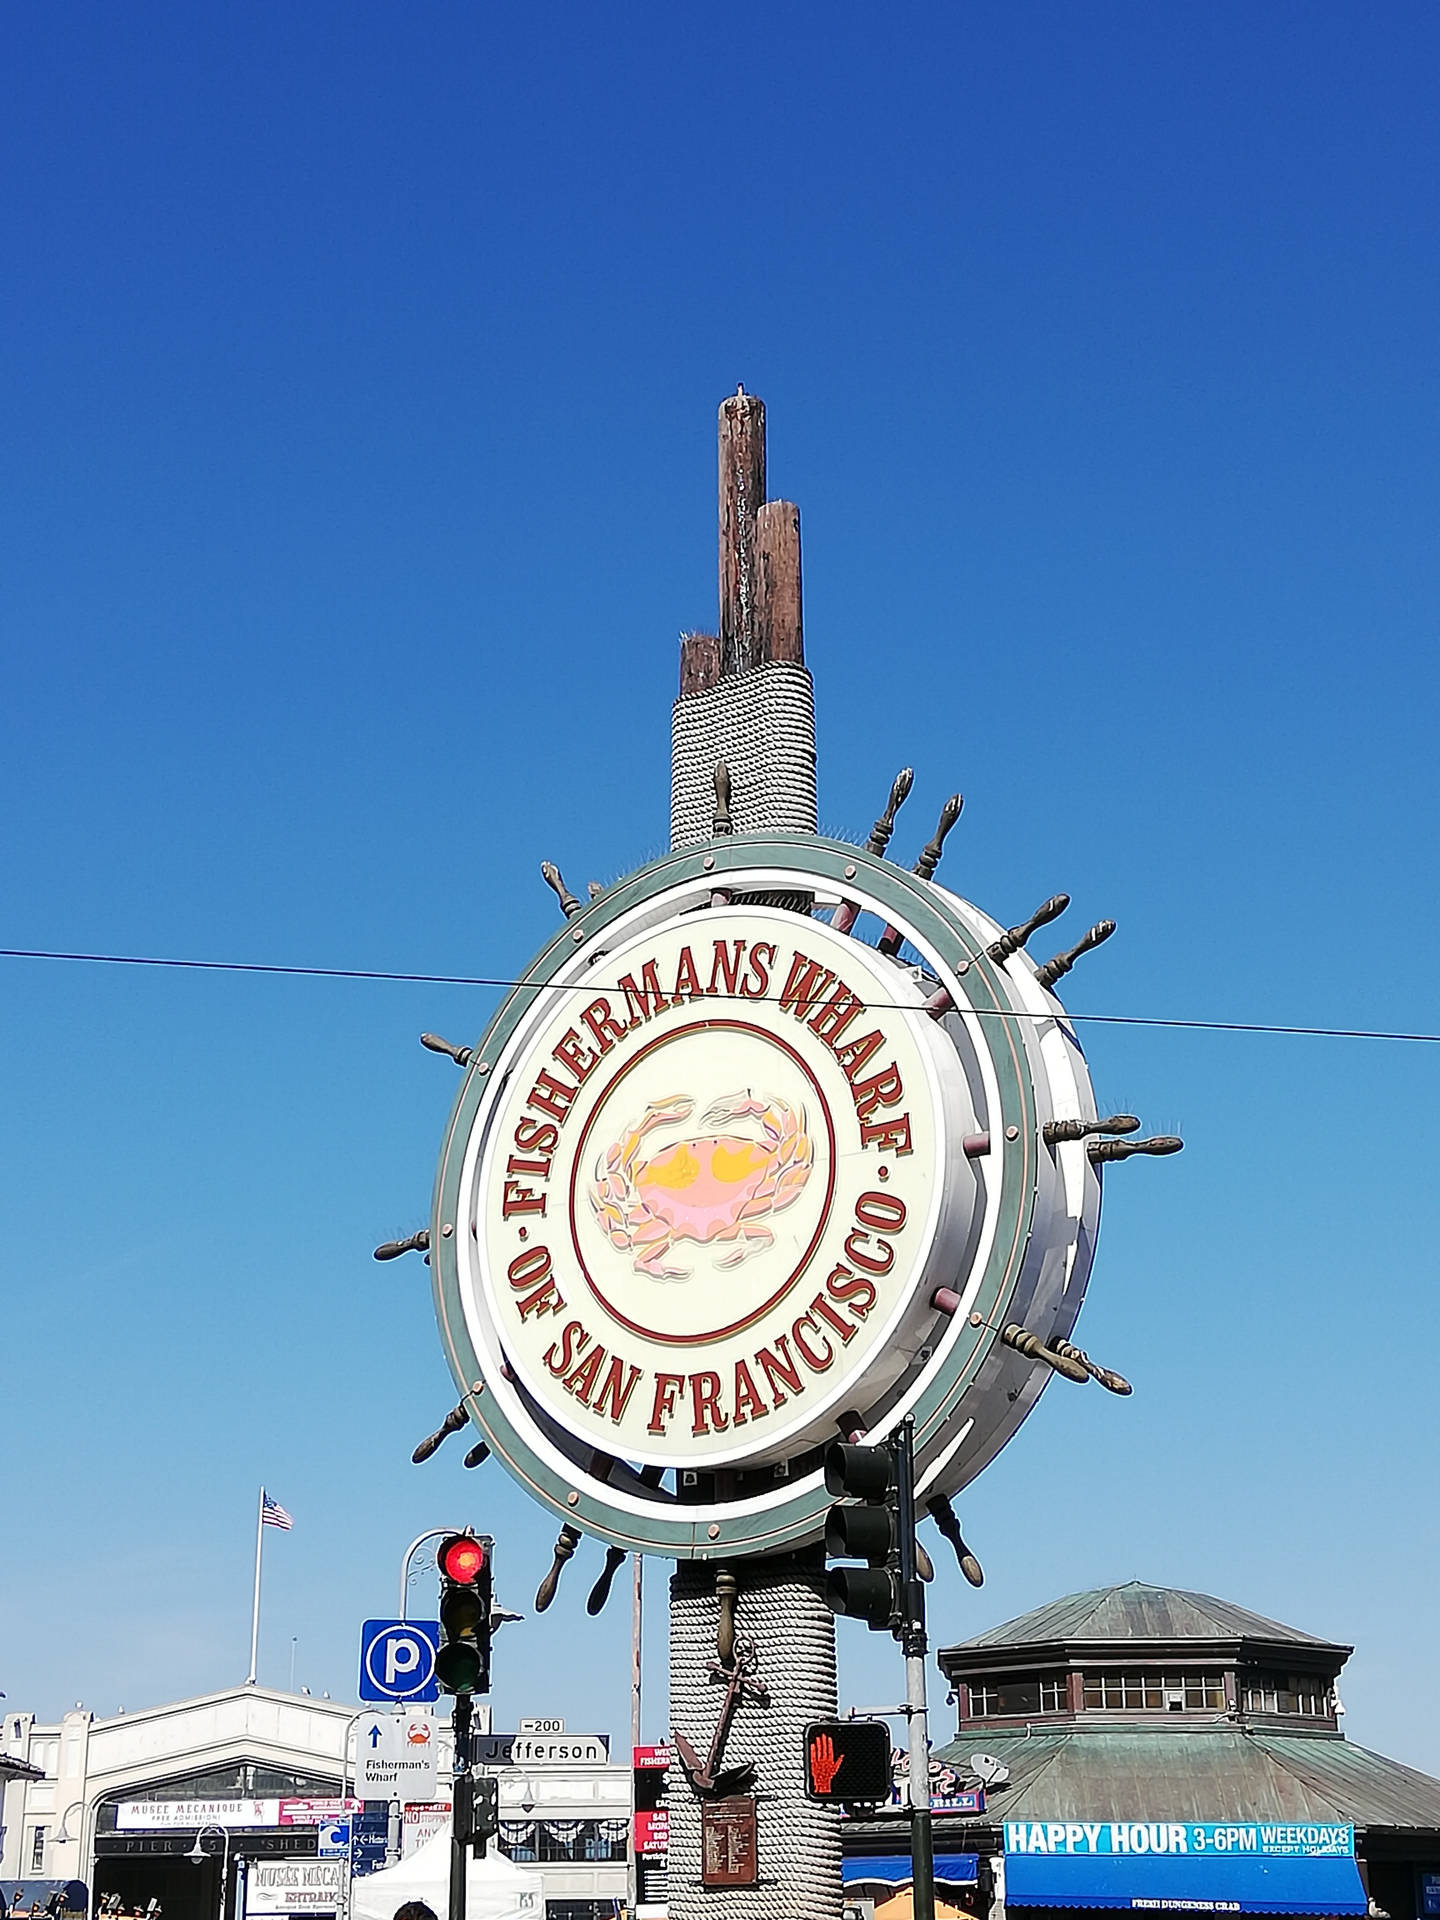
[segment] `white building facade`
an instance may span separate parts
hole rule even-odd
[[[353,1780],[353,1708],[340,1703],[248,1685],[158,1707],[101,1719],[79,1706],[53,1724],[13,1709],[0,1717],[0,1758],[14,1770],[4,1789],[0,1858],[0,1896],[12,1912],[42,1905],[59,1883],[84,1883],[92,1913],[118,1898],[126,1915],[159,1900],[164,1920],[242,1920],[246,1862],[316,1858],[319,1825],[341,1813],[342,1790]],[[537,1876],[547,1920],[609,1920],[625,1901],[632,1774],[626,1765],[500,1766],[501,1849]],[[448,1800],[449,1725],[436,1724],[442,1793]],[[398,1848],[402,1824],[397,1807],[391,1833]],[[304,1912],[325,1914],[312,1892]]]

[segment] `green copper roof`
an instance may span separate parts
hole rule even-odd
[[[1230,1602],[1207,1595],[1134,1582],[1065,1596],[958,1644],[957,1650],[1018,1647],[1030,1643],[1085,1641],[1261,1640],[1348,1653],[1352,1650],[1262,1617]]]
[[[937,1756],[969,1776],[969,1754],[980,1746],[1010,1767],[1009,1785],[989,1792],[987,1823],[1016,1819],[1073,1820],[1310,1820],[1350,1822],[1361,1828],[1440,1828],[1440,1781],[1337,1737],[1255,1734],[1228,1729],[1198,1732],[1071,1732],[961,1736]]]

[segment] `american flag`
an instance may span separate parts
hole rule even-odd
[[[262,1525],[271,1526],[284,1530],[290,1530],[293,1525],[292,1517],[287,1510],[262,1489]]]

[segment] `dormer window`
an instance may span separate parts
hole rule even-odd
[[[1139,1670],[1133,1671],[1085,1674],[1083,1699],[1086,1709],[1103,1711],[1198,1712],[1223,1710],[1225,1703],[1223,1676],[1219,1673],[1171,1675]]]
[[[1015,1717],[1063,1711],[1068,1706],[1066,1674],[1062,1671],[1037,1674],[1018,1674],[986,1676],[969,1681],[970,1714],[972,1718]]]
[[[1248,1712],[1326,1718],[1332,1715],[1331,1692],[1328,1682],[1316,1675],[1299,1675],[1259,1670],[1242,1675],[1244,1709]]]

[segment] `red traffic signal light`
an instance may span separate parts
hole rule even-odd
[[[872,1720],[815,1722],[806,1728],[804,1755],[805,1794],[808,1799],[831,1803],[875,1803],[888,1801],[892,1791],[890,1730],[883,1722]]]
[[[464,1585],[473,1584],[485,1568],[486,1555],[483,1543],[471,1534],[451,1535],[443,1542],[437,1554],[437,1565],[442,1578]]]
[[[490,1673],[493,1553],[493,1539],[467,1532],[446,1537],[435,1555],[440,1579],[439,1615],[440,1643],[434,1667],[441,1689],[458,1697],[490,1691]]]

